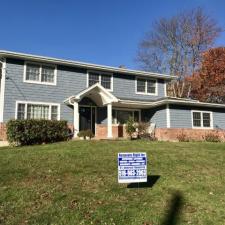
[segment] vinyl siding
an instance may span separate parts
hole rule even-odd
[[[216,129],[225,129],[225,109],[212,108],[206,107],[196,107],[186,106],[174,105],[170,105],[170,120],[171,128],[192,128],[192,118],[191,111],[194,110],[204,111],[208,111],[212,112],[213,122],[213,128]]]
[[[156,80],[158,81],[158,95],[155,96],[153,95],[136,94],[135,80],[135,76],[131,76],[122,74],[114,74],[113,81],[113,91],[112,93],[117,97],[121,99],[126,98],[124,99],[141,100],[155,100],[158,98],[160,98],[165,97],[164,82],[164,80],[160,79]]]
[[[161,106],[163,107],[159,107],[151,109],[146,109],[142,110],[141,116],[141,120],[146,122],[150,122],[155,123],[157,128],[165,128],[167,127],[167,123],[166,108],[165,106]]]
[[[87,70],[78,68],[57,65],[57,82],[56,86],[52,85],[39,84],[35,84],[27,83],[23,82],[24,66],[24,61],[15,59],[7,59],[6,71],[7,71],[6,75],[9,79],[6,79],[4,109],[4,113],[3,117],[5,123],[10,119],[15,119],[15,113],[16,101],[30,101],[56,103],[60,104],[60,119],[66,120],[70,123],[73,123],[73,107],[67,105],[62,102],[71,95],[75,95],[81,91],[87,88]],[[159,96],[143,95],[139,95],[135,94],[135,76],[126,75],[122,74],[113,74],[113,90],[112,94],[121,99],[126,98],[141,100],[153,100],[164,96],[164,81],[159,79],[158,90]],[[102,123],[106,123],[105,112],[106,114],[106,109],[102,108],[104,109],[100,109],[100,117],[98,120]]]
[[[50,85],[36,84],[27,83],[23,82],[24,66],[24,61],[7,60],[7,77],[10,79],[6,79],[5,97],[4,114],[4,123],[10,119],[15,118],[15,112],[16,100],[25,101],[47,102],[54,103],[59,103],[61,112],[60,119],[64,119],[71,123],[73,122],[73,108],[68,106],[63,103],[64,100],[70,96],[79,92],[86,88],[86,71],[84,70],[74,69],[58,66],[57,77],[57,86]]]

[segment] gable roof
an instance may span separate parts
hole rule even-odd
[[[118,73],[132,75],[136,75],[148,77],[164,79],[170,80],[175,79],[177,79],[177,76],[170,75],[166,74],[156,73],[143,71],[139,70],[135,70],[122,68],[107,66],[89,63],[80,62],[78,61],[68,60],[50,57],[41,56],[37,55],[29,54],[14,52],[10,51],[0,50],[0,57],[4,57],[19,58],[17,59],[36,61],[50,63],[54,63],[60,65],[64,65],[68,66],[77,67],[88,69],[92,69],[101,71]]]
[[[85,97],[89,97],[90,98],[99,106],[109,104],[107,103],[117,102],[120,100],[117,98],[111,93],[98,83],[95,84],[89,87],[75,95],[71,96],[64,101],[64,103],[71,104],[73,104],[73,101],[78,102],[83,98]]]

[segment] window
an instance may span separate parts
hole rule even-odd
[[[25,117],[25,104],[18,104],[17,115],[17,119],[24,119]]]
[[[107,75],[101,75],[101,84],[104,88],[109,89],[111,89],[111,76]]]
[[[137,79],[137,92],[141,92],[145,93],[145,86],[146,80],[141,79]]]
[[[99,74],[94,73],[90,73],[89,76],[89,86],[95,85],[94,84],[99,82]]]
[[[26,67],[26,80],[35,81],[39,81],[39,79],[40,67],[38,65],[32,64],[27,64]]]
[[[27,119],[48,119],[49,115],[49,106],[44,105],[40,105],[28,104],[27,107]]]
[[[45,119],[58,120],[59,118],[59,105],[44,103],[43,104],[39,103],[35,103],[19,102],[18,104],[17,102],[17,107],[16,118],[19,119]]]
[[[25,63],[25,72],[24,81],[27,82],[34,83],[49,84],[56,85],[56,66],[47,65],[43,65],[35,63]]]
[[[148,94],[153,95],[157,94],[157,81],[152,79],[148,79],[138,78],[136,80],[136,93],[141,94]]]
[[[112,90],[112,75],[103,73],[89,72],[88,73],[88,85],[89,87],[97,83],[99,83],[105,88],[109,90]]]
[[[193,126],[195,128],[212,128],[212,114],[213,113],[209,112],[194,111],[192,112]]]
[[[113,109],[112,112],[112,118],[113,124],[125,124],[127,121],[129,117],[133,117],[135,122],[139,122],[140,111],[134,110],[135,111],[129,110],[121,110]]]
[[[50,83],[54,83],[54,72],[55,68],[53,67],[47,66],[43,66],[42,68],[41,77],[41,81],[44,82]]]

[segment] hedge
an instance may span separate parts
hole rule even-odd
[[[69,136],[69,130],[67,126],[67,121],[58,121],[44,120],[30,119],[28,120],[10,120],[7,124],[7,138],[10,143],[18,145],[29,145],[47,143],[52,143],[54,142],[67,140]]]

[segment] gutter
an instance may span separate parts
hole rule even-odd
[[[36,55],[21,53],[14,52],[10,51],[0,50],[0,56],[5,57],[9,57],[16,58],[24,60],[30,60],[42,62],[53,63],[61,65],[65,65],[70,66],[83,68],[88,69],[94,69],[109,72],[119,73],[126,74],[143,76],[147,77],[163,79],[168,80],[172,80],[177,79],[177,76],[165,74],[158,73],[148,72],[137,70],[127,69],[114,67],[101,65],[89,63],[86,63],[77,61],[60,59],[58,58],[48,57]]]
[[[225,108],[225,104],[210,103],[202,102],[194,100],[190,100],[172,99],[164,99],[162,100],[161,100],[153,102],[146,102],[138,101],[122,100],[118,101],[122,104],[132,104],[136,105],[149,106],[149,108],[154,107],[155,107],[168,104],[185,105],[206,107],[221,108]]]

